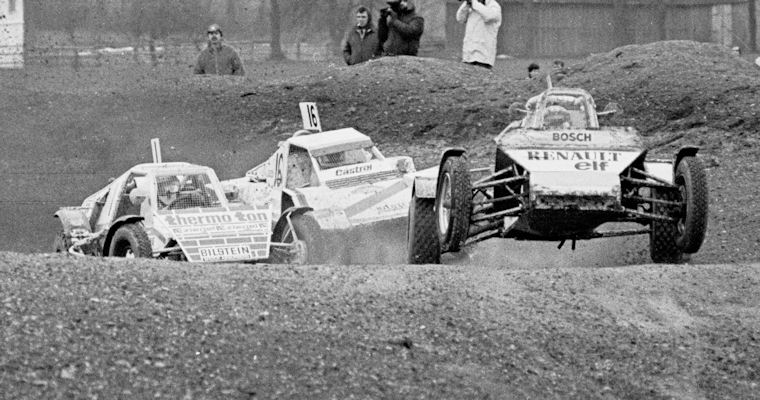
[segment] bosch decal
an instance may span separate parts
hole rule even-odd
[[[567,132],[569,133],[561,132],[554,132],[552,135],[553,141],[572,142],[588,142],[592,141],[592,137],[591,133],[585,133]]]

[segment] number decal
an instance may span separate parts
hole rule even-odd
[[[300,102],[299,105],[301,112],[302,119],[303,123],[303,128],[307,130],[314,131],[321,131],[321,125],[316,104],[312,102]]]
[[[283,156],[281,152],[277,157],[276,162],[275,175],[275,179],[274,186],[277,187],[281,186],[283,179],[282,167],[283,163]]]
[[[317,116],[316,106],[312,104],[308,106],[308,112],[310,117],[311,123],[312,126],[315,127],[319,125],[319,122]]]

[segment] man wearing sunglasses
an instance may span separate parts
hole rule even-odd
[[[194,72],[196,74],[229,75],[235,75],[242,76],[245,72],[241,61],[237,53],[233,48],[222,43],[223,32],[218,24],[211,24],[207,30],[208,40],[208,46],[202,51],[198,57]]]

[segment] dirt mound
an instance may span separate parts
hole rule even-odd
[[[740,57],[724,46],[690,41],[666,41],[643,45],[633,45],[621,47],[607,53],[594,55],[571,67],[570,76],[562,84],[585,88],[594,94],[598,102],[616,101],[622,105],[627,114],[616,121],[635,126],[647,135],[703,127],[725,130],[757,131],[760,125],[760,69]]]
[[[268,86],[252,85],[246,102],[268,116],[291,121],[290,125],[279,127],[286,132],[298,123],[292,112],[294,102],[308,100],[320,102],[324,122],[327,128],[354,126],[373,135],[376,141],[392,151],[419,145],[429,154],[448,145],[463,145],[475,149],[489,146],[488,141],[509,123],[508,107],[513,101],[521,102],[544,89],[544,81],[530,81],[506,72],[498,66],[492,71],[449,60],[409,57],[393,57],[380,59],[354,67],[336,66],[282,83],[278,81]],[[760,126],[760,76],[760,69],[722,46],[688,41],[668,41],[642,45],[624,46],[607,53],[594,55],[571,65],[568,77],[554,84],[561,86],[581,87],[592,93],[600,107],[611,101],[619,103],[626,112],[604,122],[609,124],[635,126],[655,144],[671,143],[686,135],[684,141],[710,148],[725,132],[740,133],[755,132]],[[473,157],[481,162],[490,161],[490,152],[476,152]],[[750,135],[735,138],[748,146],[756,144]],[[425,166],[434,163],[434,159],[421,153],[417,155]]]

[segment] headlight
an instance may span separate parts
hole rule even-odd
[[[405,173],[414,172],[415,168],[413,163],[411,159],[407,158],[402,158],[397,161],[397,168],[401,173]]]

